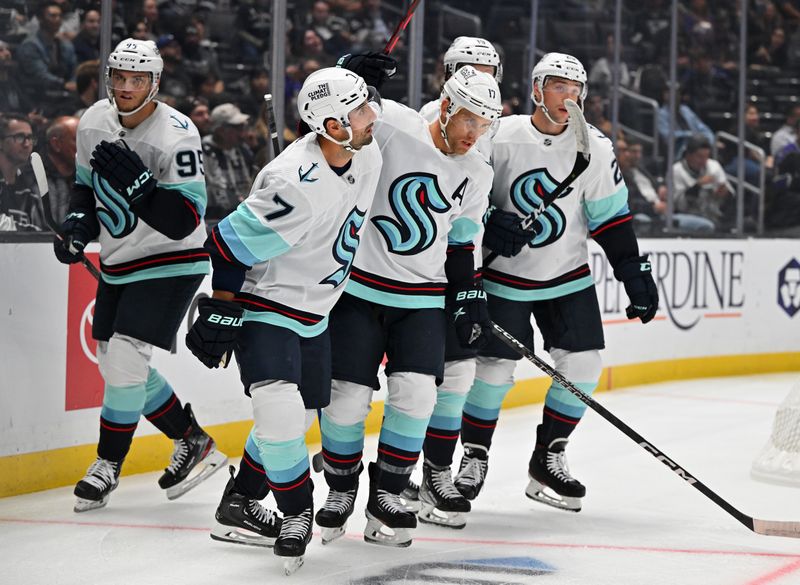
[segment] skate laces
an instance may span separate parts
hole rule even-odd
[[[570,475],[564,451],[552,452],[554,451],[547,451],[546,465],[549,471],[555,475],[559,479],[563,481],[576,481]]]
[[[275,525],[277,516],[274,512],[263,507],[257,500],[251,499],[248,504],[248,510],[255,518],[259,523],[270,525]]]
[[[352,490],[344,492],[334,490],[330,490],[323,508],[327,510],[330,510],[338,514],[346,514],[351,507],[355,497],[355,490]]]
[[[383,509],[392,514],[398,514],[407,513],[406,507],[401,503],[399,495],[391,493],[381,489],[378,489],[376,494],[378,503]]]
[[[434,489],[445,499],[459,499],[464,498],[459,491],[458,491],[453,482],[451,469],[447,467],[443,469],[438,469],[430,468],[431,479]]]
[[[280,539],[292,539],[304,540],[311,523],[312,510],[309,508],[297,515],[288,515],[284,516],[281,528]]]
[[[102,490],[115,483],[118,464],[98,457],[90,466],[85,477],[81,480],[96,488]]]
[[[483,484],[488,466],[488,461],[483,459],[465,454],[464,459],[465,462],[456,477],[458,483],[470,486],[477,486]]]
[[[174,440],[174,445],[175,447],[171,457],[170,463],[166,469],[167,472],[176,475],[184,463],[189,453],[189,449],[188,440],[182,438]]]

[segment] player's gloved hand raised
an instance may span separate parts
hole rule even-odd
[[[485,215],[483,245],[494,253],[506,257],[512,257],[518,254],[522,249],[526,245],[536,237],[541,229],[539,222],[534,222],[529,229],[523,229],[522,224],[523,218],[512,212],[502,210],[492,206]]]
[[[223,367],[227,367],[241,327],[243,311],[242,307],[235,302],[205,297],[198,301],[198,316],[186,336],[186,345],[197,358],[208,368],[217,368],[225,356]]]
[[[486,294],[480,281],[458,286],[451,285],[448,289],[447,312],[454,325],[457,336],[462,347],[480,349],[486,346],[490,338],[492,323],[489,316]]]
[[[368,85],[373,86],[379,91],[383,83],[395,74],[397,67],[397,61],[389,55],[377,52],[365,52],[367,53],[347,54],[339,58],[337,62],[337,66],[351,70],[362,77]]]
[[[99,226],[95,217],[86,214],[82,212],[71,212],[66,217],[61,227],[61,237],[57,236],[53,239],[54,252],[59,262],[66,264],[77,263],[81,260],[85,246],[99,234]]]
[[[631,303],[626,309],[626,313],[629,319],[640,318],[642,323],[646,323],[653,319],[658,309],[659,297],[657,287],[652,276],[652,268],[647,255],[632,257],[624,260],[615,268],[614,275],[617,280],[622,282]]]
[[[130,205],[134,205],[153,192],[156,188],[157,182],[152,173],[145,165],[137,153],[120,144],[103,141],[95,147],[91,156],[90,165],[98,175],[107,181],[111,188],[125,198]]]

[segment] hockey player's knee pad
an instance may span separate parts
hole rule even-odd
[[[257,441],[275,443],[294,440],[305,435],[306,411],[299,389],[296,384],[281,380],[270,380],[250,385],[250,392],[253,406],[254,420],[254,434]]]
[[[436,391],[435,376],[413,372],[394,372],[388,378],[388,395],[385,403],[398,412],[415,419],[429,419],[432,413],[436,402]]]
[[[371,409],[370,405],[373,397],[373,388],[347,381],[333,379],[331,387],[331,399],[329,405],[324,408],[324,414],[330,421],[340,426],[350,426],[363,423]]]
[[[490,385],[497,386],[510,386],[514,384],[514,372],[516,365],[516,361],[507,359],[491,357],[478,356],[477,360],[475,377]]]
[[[442,384],[438,386],[438,391],[461,395],[465,395],[469,392],[476,374],[476,358],[445,362],[444,377]]]
[[[553,348],[549,352],[554,361],[556,370],[573,383],[581,383],[585,384],[598,382],[602,371],[602,360],[598,350],[591,350],[579,352],[573,352],[561,349]]]
[[[116,387],[127,387],[145,384],[148,378],[149,364],[152,354],[152,345],[128,336],[114,334],[109,341],[98,345],[97,359],[100,372],[106,384]]]

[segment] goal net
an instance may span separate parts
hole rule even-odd
[[[800,487],[800,382],[797,382],[789,394],[780,405],[775,416],[771,435],[767,443],[753,462],[751,474],[755,479],[775,483]]]

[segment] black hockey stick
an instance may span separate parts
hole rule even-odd
[[[264,96],[265,106],[264,115],[271,141],[273,154],[273,159],[277,157],[280,152],[280,146],[276,127],[275,116],[272,101],[272,94],[265,94]]]
[[[544,361],[537,356],[533,352],[498,325],[493,323],[492,331],[502,342],[538,367],[542,371],[559,383],[572,394],[630,438],[646,451],[666,466],[687,483],[699,491],[750,530],[758,534],[796,538],[800,538],[800,522],[792,521],[775,521],[755,519],[738,510],[668,457],[660,450],[588,395],[580,391],[573,383]]]
[[[576,156],[572,169],[566,178],[558,184],[552,192],[544,196],[539,206],[523,219],[520,225],[522,229],[526,230],[530,228],[540,215],[588,168],[591,157],[589,142],[588,129],[583,113],[575,101],[566,99],[564,103],[569,113],[569,120],[575,134],[576,144]],[[483,266],[487,267],[499,256],[494,251],[484,257]]]
[[[383,49],[383,53],[387,55],[391,53],[394,49],[399,40],[400,36],[410,22],[416,9],[422,0],[412,0],[412,1],[404,17],[397,25],[392,35]]]
[[[30,160],[37,185],[46,222],[59,239],[63,240],[63,235],[59,226],[52,214],[52,210],[50,205],[49,188],[46,173],[40,155],[34,151],[31,155]],[[101,278],[100,272],[94,264],[81,252],[80,256],[81,262],[88,271],[98,282]]]

